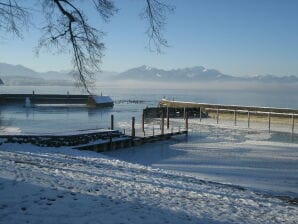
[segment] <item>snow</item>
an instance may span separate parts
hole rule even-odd
[[[55,133],[49,132],[50,133],[43,132],[45,133],[26,132],[21,131],[19,128],[15,127],[3,127],[0,131],[1,136],[9,136],[13,135],[24,136],[30,135],[31,136],[71,136],[89,134],[98,133],[111,132],[115,132],[114,130],[106,129],[88,129],[82,130],[64,131],[60,131],[62,132],[56,131]]]
[[[99,96],[95,95],[97,96],[92,96],[93,99],[96,103],[97,104],[109,103],[113,103],[113,100],[108,96]]]
[[[191,132],[188,138],[182,137],[161,143],[152,143],[144,146],[125,149],[103,154],[92,152],[75,150],[69,147],[51,148],[43,148],[27,144],[0,144],[0,223],[148,223],[297,223],[298,206],[280,199],[275,195],[297,196],[297,169],[298,156],[297,143],[273,141],[271,135],[261,130],[252,131],[229,129],[212,125],[201,125],[191,121]]]

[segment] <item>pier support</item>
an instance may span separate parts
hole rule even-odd
[[[188,112],[186,112],[185,117],[186,115],[185,120],[185,127],[187,133],[188,131],[189,126],[188,121]]]
[[[271,115],[269,111],[268,116],[268,130],[270,134],[271,128]]]
[[[248,128],[250,128],[250,111],[248,111]]]
[[[200,123],[202,119],[202,107],[200,107]]]
[[[142,117],[142,132],[145,133],[145,126],[144,128],[145,118],[144,112],[143,110]]]
[[[161,134],[164,135],[164,114],[162,111],[161,118],[161,127],[160,125],[161,129]]]
[[[167,119],[167,128],[169,131],[170,121],[169,112],[169,108],[167,106],[167,115],[166,113]]]
[[[131,135],[134,139],[135,135],[135,117],[132,117],[132,124]]]
[[[114,115],[112,113],[111,118],[111,125],[110,129],[113,130],[114,130]]]
[[[292,116],[292,128],[291,132],[292,138],[293,139],[294,134],[294,130],[295,118],[293,113]]]

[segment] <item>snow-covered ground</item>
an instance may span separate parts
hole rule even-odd
[[[282,196],[298,197],[298,135],[294,136],[293,141],[290,133],[278,132],[269,132],[261,128],[261,124],[258,129],[248,129],[240,125],[236,127],[229,124],[221,124],[217,125],[210,120],[208,121],[204,120],[202,125],[196,118],[190,121],[190,133],[188,137],[180,137],[168,142],[161,142],[128,149],[106,152],[105,154],[125,161],[163,169],[179,171],[199,178],[205,180],[229,184],[237,185],[264,193]],[[183,125],[183,121],[177,119],[175,126]]]
[[[0,144],[0,223],[298,223],[298,206],[278,198],[273,195],[263,194],[264,191],[278,193],[280,195],[297,196],[298,148],[296,143],[289,143],[272,140],[272,134],[267,134],[263,131],[248,132],[243,130],[220,128],[210,125],[192,125],[193,131],[187,139],[183,137],[161,143],[153,143],[138,147],[110,152],[104,155],[99,153],[74,150],[70,148],[44,148],[23,144]]]

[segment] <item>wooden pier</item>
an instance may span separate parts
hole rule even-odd
[[[188,123],[186,122],[185,129],[178,129],[178,131],[173,128],[170,131],[168,128],[166,132],[164,129],[164,120],[161,120],[160,132],[158,134],[158,130],[154,131],[154,126],[151,135],[149,132],[145,133],[144,126],[144,119],[142,120],[143,124],[142,130],[136,130],[135,125],[135,118],[132,116],[132,125],[129,133],[128,131],[121,132],[118,130],[114,130],[114,115],[111,115],[111,125],[109,130],[88,130],[71,133],[39,134],[0,135],[1,142],[6,143],[32,144],[44,147],[71,147],[75,149],[101,152],[123,148],[142,145],[146,143],[167,140],[176,135],[188,135]]]
[[[200,112],[199,118],[201,122],[203,117],[202,115],[203,113],[207,114],[206,118],[211,116],[216,119],[216,123],[219,124],[220,116],[226,115],[226,117],[230,116],[233,120],[234,126],[237,126],[237,121],[240,120],[247,121],[247,128],[251,128],[252,116],[256,120],[260,120],[264,122],[268,122],[268,131],[270,132],[272,129],[273,118],[278,119],[278,123],[285,124],[289,125],[289,131],[293,137],[295,133],[295,123],[297,123],[298,113],[298,109],[283,108],[265,107],[247,106],[231,105],[211,104],[190,102],[174,101],[163,99],[158,103],[161,108],[183,108],[185,114],[189,109],[198,108]]]
[[[96,100],[99,97],[108,97],[106,96],[84,95],[83,93],[82,95],[76,94],[78,95],[70,94],[35,94],[33,90],[32,94],[0,94],[0,102],[2,105],[11,104],[21,104],[25,105],[26,101],[28,101],[32,104],[84,104],[88,106],[106,107],[112,107],[113,105],[113,101],[101,103],[97,103]]]

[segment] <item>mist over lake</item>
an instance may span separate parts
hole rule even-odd
[[[172,99],[180,101],[186,101],[233,105],[272,107],[291,108],[298,109],[298,89],[296,84],[283,84],[279,85],[273,84],[260,84],[234,83],[194,83],[189,85],[176,83],[167,85],[160,83],[144,83],[132,81],[128,81],[120,83],[102,83],[93,88],[94,94],[102,94],[111,96],[115,103],[113,108],[98,109],[94,108],[89,108],[84,105],[35,105],[34,107],[24,108],[23,105],[0,105],[0,117],[1,121],[2,131],[42,133],[49,133],[65,131],[76,130],[99,128],[108,128],[110,124],[110,115],[114,113],[116,127],[121,129],[130,126],[131,116],[135,116],[137,123],[140,123],[142,110],[146,107],[152,107],[157,106],[159,100],[163,98]],[[0,93],[28,93],[43,94],[47,93],[52,94],[65,94],[68,92],[71,94],[82,93],[81,90],[73,87],[49,86],[0,86]],[[117,103],[122,100],[139,100],[143,102],[137,104]],[[125,88],[120,86],[126,86]]]

